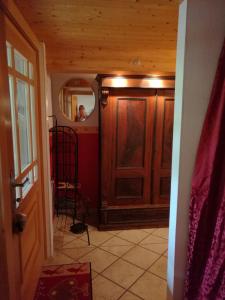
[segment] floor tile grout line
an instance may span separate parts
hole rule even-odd
[[[70,241],[65,243],[64,245],[63,243],[63,246],[68,245],[68,244],[73,242],[73,241],[77,239],[83,240],[81,241],[87,242],[86,239],[83,239],[83,235],[80,236],[75,238],[74,236],[74,240]],[[114,237],[112,233],[112,236],[110,237],[100,244],[98,245],[102,245],[101,244],[108,241],[109,240]]]
[[[123,240],[130,243],[132,245],[126,244],[128,245],[121,245],[117,244],[111,245],[104,245],[104,244],[112,239],[111,236],[110,238],[99,244],[98,245],[92,244],[89,246],[100,247],[112,247],[129,246],[139,246],[144,249],[148,251],[152,252],[161,256],[161,255],[165,254],[168,249],[168,248],[161,253],[155,251],[144,247],[144,245],[163,245],[167,244],[168,247],[168,243],[150,243],[146,244],[134,243],[127,240],[125,240],[121,238]],[[78,239],[76,238],[75,237],[72,241],[66,242],[64,245],[63,243],[63,248]],[[87,246],[79,246],[77,247],[71,247],[74,248],[82,248]],[[85,242],[83,239],[81,240]],[[78,240],[80,240],[79,237]]]
[[[160,255],[160,257],[153,263],[151,265],[148,269],[146,269],[142,275],[143,276],[146,272],[148,274],[149,273],[157,277],[162,280],[166,281],[167,283],[167,280],[166,279],[159,276],[160,275],[154,274],[154,273],[150,271],[150,269],[153,265],[154,264],[164,255]],[[130,289],[137,281],[137,280],[128,288]],[[134,294],[136,295],[135,292]]]
[[[96,247],[90,251],[91,252],[86,253],[78,258],[78,263],[80,259],[81,259],[85,256],[89,254],[95,250],[96,250],[96,248],[106,252],[117,257],[117,259],[109,265],[98,274],[101,274],[103,272],[113,264],[120,259],[121,259],[126,262],[129,263],[134,266],[139,268],[144,271],[152,272],[149,271],[152,266],[164,255],[162,254],[157,254],[160,256],[146,269],[145,269],[142,267],[138,266],[138,265],[123,258],[126,254],[139,244],[135,244],[134,245],[133,247],[120,256],[113,254],[107,250],[100,248],[104,245],[100,244],[98,246],[94,246]],[[63,252],[63,254],[65,255],[76,262],[76,260],[70,256],[66,254]],[[144,248],[144,249],[149,251],[150,252],[152,251],[147,249]],[[109,238],[109,239],[104,242],[106,242],[112,238]],[[75,247],[74,249],[76,249]],[[62,248],[62,252],[63,250]],[[154,274],[153,272],[152,274]]]
[[[143,271],[147,271],[159,260],[162,255],[160,255],[154,262],[150,264],[150,266],[146,269],[143,268],[139,266],[133,262],[129,261],[125,259],[121,256],[120,258],[124,261],[130,263],[130,264],[143,270]]]
[[[113,262],[100,272],[98,273],[101,275],[103,275],[103,271],[104,272],[120,259],[126,262],[126,263],[130,263],[132,266],[137,267],[143,271],[145,271],[145,270],[134,264],[127,261],[123,259],[122,258],[121,256],[117,256],[117,259]],[[108,254],[112,254],[110,252],[103,250],[104,251],[110,253]],[[106,276],[103,277],[107,278]],[[114,282],[113,280],[112,282]]]
[[[168,239],[153,235],[154,234],[150,234],[151,236],[162,239],[164,241],[162,242],[156,242],[153,244],[161,244],[166,243],[166,240],[168,243]],[[144,241],[142,240],[141,240],[140,243]],[[152,244],[148,242],[148,243],[145,244]],[[150,236],[146,237],[147,238]]]
[[[123,289],[124,289],[124,293],[128,291],[129,291],[129,289],[133,284],[133,283],[128,287],[127,288],[122,286],[122,285],[119,284],[114,281],[110,278],[109,278],[103,274],[101,272],[99,275],[106,279],[110,281],[114,284],[118,286]],[[145,272],[143,272],[135,281],[135,282],[143,275],[144,275]],[[136,294],[132,292],[130,293],[134,294],[136,297]],[[139,298],[141,297],[139,296],[138,296]],[[143,299],[142,296],[141,299]],[[122,295],[121,296],[122,298]]]
[[[129,242],[135,244],[137,243],[133,242],[132,242],[122,237],[120,237],[116,236],[119,238],[127,242]]]
[[[156,254],[160,256],[161,256],[168,250],[168,246],[167,244],[167,248],[163,253],[163,254],[146,248],[139,244],[134,243],[130,242],[130,243],[134,245],[118,245],[104,246],[104,244],[99,245],[98,247],[103,250],[112,254],[113,253],[101,248],[102,247],[115,247],[128,246],[132,246],[131,248],[120,256],[121,257],[125,256],[125,255],[135,247],[139,246],[140,247],[147,251],[154,253],[152,254]],[[160,243],[153,243],[156,244],[162,244]],[[113,254],[113,255],[117,255],[115,254]],[[126,239],[125,241],[127,241]]]
[[[146,236],[137,243],[138,242],[132,242],[125,238],[119,236],[119,237],[118,236],[118,235],[121,231],[115,235],[111,233],[109,232],[111,231],[105,231],[108,233],[112,235],[113,236],[103,242],[102,244],[98,244],[101,245],[110,240],[111,238],[117,236],[115,237],[121,238],[123,240],[130,242],[134,244],[138,244],[137,245],[141,243],[143,240],[147,238],[151,235],[155,236],[153,237],[158,237],[163,239],[163,240],[167,241],[168,244],[168,239],[167,239],[163,237],[152,234],[159,228],[157,228],[152,232],[150,233],[144,232],[147,233],[147,236]],[[82,235],[78,238],[84,240]],[[96,227],[96,232],[98,232],[98,230]],[[156,244],[162,244],[160,243],[153,243]],[[135,229],[138,230],[140,229]],[[66,242],[69,243],[71,242]]]
[[[113,235],[101,243],[96,246],[100,246],[114,237]],[[90,246],[91,244],[91,235],[90,237]],[[97,232],[98,232],[98,231],[97,230]],[[82,240],[83,240],[83,239],[82,238]],[[92,243],[92,245],[93,245],[93,244]]]
[[[105,247],[101,245],[97,246],[93,245],[93,249],[82,255],[79,257],[77,258],[79,259],[89,254],[95,250],[98,249],[108,253],[121,259],[129,263],[142,269],[144,269],[143,268],[132,262],[124,258],[125,255],[137,246],[138,245],[116,245],[117,247],[124,246],[131,246],[131,248],[129,249],[120,256],[109,251],[105,249],[104,249],[100,247]],[[73,250],[84,248],[88,248],[88,246],[79,246],[81,247],[65,248],[57,249],[57,252],[61,252],[70,258],[74,260],[76,260],[71,256],[65,253],[64,250],[69,249],[75,249]],[[161,254],[154,252],[139,245],[140,247],[149,252],[155,254],[159,256],[148,268],[149,268],[162,257],[167,257],[163,255],[167,250]],[[113,247],[112,245],[111,247]],[[145,268],[144,270],[146,270]]]
[[[100,272],[98,273],[101,275],[103,275],[103,272],[108,268],[118,261],[120,258],[121,257],[116,257],[118,258],[114,261]],[[105,278],[107,278],[106,276]],[[111,279],[111,281],[112,281],[112,280]]]
[[[151,273],[151,274],[155,275],[160,278],[164,280],[166,279],[164,278],[163,278],[156,274],[150,271],[149,271],[152,266],[164,255],[162,254],[151,264],[150,265],[147,269],[145,269],[143,268],[134,263],[127,260],[123,258],[123,255],[117,258],[119,259],[116,260],[102,271],[98,274],[101,274],[113,264],[120,259],[126,262],[131,264],[132,266],[137,267],[142,270],[142,271]],[[133,249],[135,246],[133,247],[124,254],[124,255]],[[107,252],[111,254],[111,253],[105,250],[103,251]],[[101,250],[103,250],[102,248]]]
[[[117,258],[121,258],[121,256],[119,256],[116,254],[111,253],[111,252],[101,248],[103,246],[101,245],[97,246],[93,245],[94,249],[93,249],[89,252],[83,255],[78,258],[79,259],[87,255],[93,251],[97,249],[101,250],[110,254],[117,257]],[[73,250],[80,248],[85,248],[89,246],[84,247],[86,246],[82,247],[72,248],[65,248],[68,249],[75,249]],[[70,256],[67,253],[66,255],[68,256],[74,260],[76,260]],[[131,245],[133,249],[135,246],[135,245]],[[131,249],[129,249],[124,253],[126,253]],[[59,249],[62,251],[65,249]],[[64,252],[63,253],[64,255]]]
[[[69,231],[60,231],[62,234],[63,237],[66,233],[67,236],[69,236],[73,237],[74,241],[76,239],[81,239],[83,236],[83,234],[78,234],[80,235],[76,234],[78,235],[71,233],[71,235]],[[70,241],[68,242],[64,243],[66,244],[72,242]]]
[[[151,250],[149,249],[144,247],[142,243],[142,246],[140,243],[139,245],[140,247],[144,249],[154,253],[155,254],[162,255],[162,253],[161,253],[155,252],[157,251]],[[167,244],[167,248],[163,253],[164,254],[168,249],[168,242]],[[160,244],[160,245],[165,243],[155,243],[153,244]],[[153,243],[151,244],[144,244],[147,245],[152,245]]]
[[[147,272],[143,270],[142,269],[143,273],[139,276],[138,276],[134,282],[128,287],[127,286],[126,291],[129,291],[130,293],[130,289],[143,275]],[[145,300],[144,299],[140,296],[138,294],[139,299],[141,297],[141,299]],[[138,295],[133,292],[132,293],[136,296],[136,295]]]
[[[108,242],[109,240],[113,238],[113,236],[103,242],[97,245],[92,244],[90,245],[94,245],[96,247],[104,247],[104,243]],[[120,237],[117,238],[119,238],[134,245],[134,246],[139,244],[137,243],[135,243]],[[146,238],[149,236],[144,237]],[[142,241],[141,239],[140,242]],[[116,244],[115,246],[117,246]],[[125,244],[124,246],[126,246]]]
[[[127,253],[136,246],[134,245],[129,245],[132,247],[125,252],[125,253],[120,256],[116,254],[111,253],[111,252],[101,248],[100,249],[108,253],[116,256],[120,258],[122,258],[123,255]]]
[[[116,236],[119,238],[127,242],[131,243],[135,245],[137,245],[142,241],[141,239],[138,243],[136,242],[132,242],[127,239],[123,238],[124,237],[120,237]],[[144,238],[146,238],[150,235],[149,233],[149,235]],[[103,244],[100,245],[103,246],[104,242]],[[107,242],[106,240],[105,242]]]
[[[141,276],[142,278],[145,274],[149,274],[150,272],[148,272],[147,270],[145,271],[144,272],[139,278],[136,278],[138,279],[133,282],[135,283],[131,283],[133,284],[128,288],[128,290],[130,293],[131,291],[130,289],[136,284],[139,279],[141,279]],[[153,275],[164,281],[166,280],[161,278],[161,277],[154,275],[156,274],[151,273]],[[134,292],[132,291],[132,293],[136,296],[141,297],[142,300],[143,298],[139,295],[138,295]]]
[[[122,254],[120,258],[126,261],[127,262],[128,262],[136,266],[138,266],[138,267],[143,269],[142,267],[141,267],[137,265],[136,264],[129,261],[124,258],[125,255],[129,252],[133,250],[133,248],[138,246],[146,250],[146,251],[153,252],[151,253],[156,254],[160,256],[154,261],[154,263],[149,266],[148,269],[150,268],[151,268],[152,265],[157,261],[158,261],[158,259],[162,256],[164,255],[162,254],[156,253],[150,250],[140,246],[140,244],[136,244],[138,245],[136,245],[127,251],[126,253]],[[142,241],[138,242],[140,243]],[[143,270],[148,270],[146,269],[145,269]],[[168,245],[167,246],[168,248]]]
[[[155,276],[164,281],[167,282],[167,279],[164,278],[159,275],[152,272],[148,270],[146,270],[146,273],[150,273],[150,274]]]
[[[151,235],[153,235],[154,238],[155,237],[161,238],[162,237],[156,236],[151,233],[148,233],[148,235],[146,237],[142,239],[138,242],[131,242],[137,245],[139,245],[142,241],[143,243],[143,240],[147,238]],[[123,238],[125,237],[120,237],[120,236],[118,237],[126,241],[130,242],[132,241],[128,241],[130,240]],[[168,239],[162,238],[164,240],[167,241],[168,244]],[[162,244],[160,243],[153,243],[156,244]],[[150,243],[148,244],[153,244],[151,243]]]
[[[148,268],[147,266],[147,269],[144,268],[138,265],[133,262],[127,260],[122,257],[121,258],[122,260],[133,265],[134,266],[139,268],[143,270],[143,271],[147,271],[158,259],[153,262]]]
[[[163,253],[162,255],[164,256],[165,253],[168,252],[168,246],[167,248]]]
[[[120,256],[113,254],[110,252],[106,250],[100,248],[96,246],[96,247],[83,255],[82,255],[76,259],[75,259],[71,256],[62,251],[62,254],[67,256],[67,257],[71,259],[75,262],[81,262],[80,259],[84,258],[84,256],[88,255],[92,252],[97,249],[99,249],[117,257],[118,258],[114,261],[100,272],[98,272],[94,269],[93,269],[96,273],[101,274],[109,268],[120,259],[125,262],[131,264],[131,265],[140,269],[145,272],[147,272],[157,276],[158,277],[164,280],[166,279],[164,278],[163,278],[156,274],[150,271],[150,268],[164,255],[161,255],[151,264],[146,269],[138,265],[133,262],[127,260],[122,257],[124,256]],[[125,253],[125,254],[127,253],[135,247],[136,246],[134,246]],[[73,248],[76,249],[78,248]],[[72,247],[71,249],[73,249]]]
[[[136,297],[141,300],[144,300],[144,298],[140,297],[140,296],[135,294],[128,289],[124,291],[124,293],[116,300],[119,300],[128,292]]]
[[[168,280],[164,278],[163,278],[159,275],[154,273],[151,271],[150,270],[152,266],[156,263],[157,263],[157,261],[161,260],[159,259],[163,257],[167,259],[168,262],[168,259],[162,254],[161,254],[158,259],[154,262],[155,263],[151,265],[146,271],[166,281]]]
[[[165,257],[164,256],[162,253],[157,260],[154,262],[157,262],[161,257]],[[151,268],[150,266],[149,268]]]
[[[76,262],[79,262],[79,259],[83,257],[84,257],[84,256],[89,254],[95,250],[96,250],[96,247],[92,249],[91,250],[84,254],[79,257],[78,256],[78,260],[67,254],[65,254],[65,251],[64,253],[62,248],[63,255],[64,254],[68,256],[68,257],[72,259]],[[70,249],[74,249],[74,250],[79,248],[71,248]],[[82,248],[86,248],[88,247],[84,247]],[[70,248],[68,248],[66,248],[68,249]]]
[[[125,262],[131,264],[131,265],[140,269],[145,272],[149,270],[156,261],[158,261],[159,258],[158,258],[146,269],[143,268],[132,262],[125,259],[121,256],[116,255],[106,250],[102,249],[98,247],[96,247],[89,252],[79,257],[78,260],[75,260],[74,258],[67,254],[66,255],[63,251],[64,256],[65,255],[76,262],[80,262],[80,259],[84,258],[85,256],[90,254],[92,252],[98,248],[99,249],[117,257],[118,258],[114,261],[100,272],[98,272],[94,269],[93,269],[96,273],[101,274],[109,268],[120,259]],[[125,254],[127,253],[135,247],[134,245],[132,248],[128,250]]]
[[[161,276],[150,271],[151,267],[162,257],[166,258],[165,254],[168,250],[168,248],[160,254],[161,253],[156,252],[153,250],[147,249],[141,245],[140,244],[142,241],[151,235],[161,238],[168,241],[167,239],[160,236],[154,235],[154,231],[150,233],[144,232],[148,234],[142,239],[138,242],[132,242],[129,240],[125,238],[118,236],[118,235],[121,231],[114,234],[113,234],[109,232],[107,233],[113,235],[103,242],[97,245],[90,245],[94,248],[82,255],[76,259],[65,253],[63,248],[68,245],[72,242],[80,239],[84,242],[83,236],[78,237],[74,237],[73,241],[66,242],[61,249],[58,249],[61,253],[75,262],[80,262],[79,260],[85,256],[89,254],[95,250],[98,249],[108,253],[118,258],[100,272],[97,272],[97,271],[93,269],[93,270],[96,274],[95,278],[92,280],[95,280],[99,275],[110,281],[114,284],[123,289],[125,291],[119,296],[118,300],[121,298],[128,292],[134,295],[140,299],[144,299],[141,296],[136,294],[129,289],[145,274],[152,274],[152,275],[157,277],[161,280],[166,281],[166,279],[161,277]],[[103,273],[104,272],[120,259],[142,270],[142,274],[127,288],[122,287],[111,279],[105,276]],[[139,266],[134,263],[129,261],[124,258],[123,257],[130,251],[136,247],[137,246],[138,246],[142,248],[159,256],[147,269],[145,269]],[[120,255],[112,253],[108,251],[101,247],[114,247],[114,246],[118,247],[123,246],[130,246],[130,247],[127,251]],[[113,237],[117,237],[125,241],[130,243],[130,245],[116,245],[104,246],[104,243],[108,242],[109,240],[113,238]],[[66,249],[74,249],[76,252],[76,249],[83,248],[88,248],[88,246],[80,246],[82,247],[71,248],[64,248]],[[63,235],[66,234],[66,231],[61,231]],[[165,244],[163,243],[153,243],[156,244]],[[97,227],[96,230],[97,232]]]
[[[145,250],[153,253],[153,254],[157,254],[160,255],[163,253],[159,253],[144,247],[142,245],[138,244],[136,245],[138,246]],[[168,246],[167,244],[167,249],[164,251],[167,251],[168,247]],[[160,243],[159,243],[160,245],[162,244]],[[148,244],[151,245],[153,244]]]
[[[120,257],[116,260],[102,271],[98,274],[100,275],[116,284],[121,287],[123,287],[118,284],[118,283],[115,282],[111,279],[104,275],[103,272],[107,271],[106,270],[120,259],[126,262],[127,263],[131,264],[131,265],[140,269],[142,269],[140,270],[144,272],[134,281],[136,282],[140,277],[144,275],[144,273],[147,273],[147,269],[144,269],[139,266],[138,266],[133,263],[129,262],[125,260],[121,257]],[[129,290],[129,288],[134,284],[130,284],[132,285],[126,289]]]
[[[147,233],[147,237],[146,235],[144,238],[137,242],[133,242],[131,243],[138,244],[151,235],[151,233]],[[132,241],[130,241],[127,239],[123,237],[118,236],[120,237],[119,238],[123,239],[123,240],[131,242]],[[138,230],[138,229],[137,228],[137,230]],[[146,232],[145,231],[145,233],[146,233]]]
[[[168,240],[169,239],[158,235],[151,234],[155,237],[156,237],[160,238],[164,240]]]

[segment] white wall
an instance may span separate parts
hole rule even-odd
[[[48,128],[51,129],[49,128],[53,127],[53,119],[48,117],[51,116],[53,114],[52,107],[52,95],[51,80],[50,75],[46,74],[46,110],[47,116]]]
[[[50,78],[47,74],[46,65],[46,58],[45,47],[44,43],[41,43],[40,60],[40,69],[41,91],[41,110],[42,132],[42,142],[43,164],[43,171],[44,193],[44,206],[43,208],[44,212],[45,246],[45,256],[46,258],[53,255],[53,215],[52,206],[53,208],[52,199],[51,181],[50,174],[50,162],[49,131],[49,126],[50,128],[49,120],[48,116],[51,115],[52,108],[51,103],[51,82]],[[51,118],[50,122],[52,122]]]
[[[177,50],[176,81],[175,92],[175,106],[174,129],[172,173],[169,239],[168,262],[168,299],[183,300],[183,286],[185,275],[186,251],[188,232],[188,218],[191,180],[197,148],[202,127],[209,100],[218,60],[225,34],[225,0],[184,0],[180,5]]]

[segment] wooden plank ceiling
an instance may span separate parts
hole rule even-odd
[[[179,0],[37,0],[15,0],[19,8],[27,21],[40,40],[45,42],[47,53],[47,65],[50,73],[59,72],[113,73],[148,74],[174,74],[175,70],[176,45],[178,10]]]

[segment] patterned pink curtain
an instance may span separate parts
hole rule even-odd
[[[192,300],[214,300],[225,299],[225,40],[220,57],[210,101],[200,140],[192,182],[190,213],[189,241],[188,248],[188,253],[187,270],[185,286],[185,299]]]

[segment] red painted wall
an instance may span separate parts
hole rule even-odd
[[[88,219],[91,224],[97,225],[98,221],[98,216],[99,194],[99,137],[98,133],[78,133],[78,180],[81,185],[81,192],[84,196],[89,198],[90,202],[89,203],[89,211],[90,215]],[[50,149],[52,144],[51,135],[50,137]],[[53,174],[52,164],[51,162],[51,174]],[[60,177],[60,163],[59,166],[59,175]],[[50,161],[52,162],[52,155]],[[58,155],[60,159],[60,154],[58,154]]]
[[[96,210],[99,202],[99,137],[98,133],[79,133],[78,136],[78,141],[79,145],[78,152],[78,160],[79,166],[78,177],[81,184],[81,192],[86,196],[90,197],[90,203],[91,209]]]

